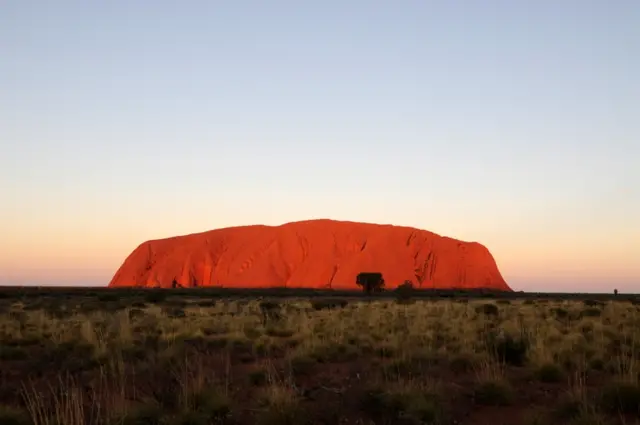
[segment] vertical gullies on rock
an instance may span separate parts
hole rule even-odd
[[[330,288],[332,287],[333,283],[333,281],[338,271],[338,267],[337,265],[333,267],[333,271],[330,278],[327,286]]]
[[[431,283],[434,288],[436,285],[434,278],[436,268],[437,260],[437,255],[432,252],[434,251],[430,251],[429,257],[431,261],[430,260],[429,269],[429,280]]]
[[[415,232],[411,232],[409,235],[408,240],[407,238],[406,245],[407,247],[411,245],[411,244],[415,238],[416,237],[416,233]]]

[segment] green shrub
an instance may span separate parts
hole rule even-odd
[[[261,386],[267,383],[267,373],[265,370],[261,369],[258,369],[250,371],[248,375],[249,381],[253,386]]]
[[[560,308],[555,308],[551,310],[555,315],[555,317],[559,320],[565,320],[569,318],[569,313],[566,309]]]
[[[478,314],[482,314],[486,316],[498,316],[499,314],[499,309],[496,304],[490,303],[486,303],[476,307],[476,311]]]
[[[602,314],[602,310],[598,308],[593,307],[589,307],[582,310],[580,316],[583,317],[600,317]]]
[[[560,382],[564,376],[563,370],[557,365],[552,363],[541,365],[536,372],[536,376],[541,382],[550,383]]]
[[[478,384],[474,392],[474,399],[477,404],[488,406],[502,406],[509,405],[511,402],[513,397],[512,389],[506,383],[499,381],[486,381]]]
[[[121,419],[120,423],[123,425],[164,425],[164,414],[162,408],[156,405],[144,405],[133,409]]]
[[[215,422],[219,422],[226,418],[231,413],[230,402],[228,397],[218,389],[214,388],[208,388],[196,394],[194,398],[194,407],[196,411],[210,423],[211,421]]]
[[[509,334],[502,336],[498,336],[492,331],[487,338],[487,344],[490,351],[494,358],[500,362],[515,366],[523,366],[526,362],[530,343],[528,339],[524,334],[516,337]]]
[[[31,425],[31,421],[27,412],[16,407],[10,406],[6,406],[0,405],[0,424],[5,425]]]
[[[601,404],[604,409],[611,413],[616,413],[635,414],[640,415],[640,388],[637,384],[627,383],[613,383],[604,388],[601,395]]]

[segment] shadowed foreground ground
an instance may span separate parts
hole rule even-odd
[[[217,299],[152,292],[132,292],[130,297],[105,292],[96,294],[70,293],[30,295],[0,291],[0,424],[120,424],[456,424],[640,424],[640,306],[637,301],[561,300],[418,299],[290,298],[266,302],[255,298]]]

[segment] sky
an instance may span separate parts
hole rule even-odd
[[[126,256],[142,241],[236,225],[281,223],[319,218],[405,225],[488,246],[508,284],[517,291],[640,292],[640,3],[636,0],[460,0],[190,1],[46,1],[4,0],[0,6],[0,285],[106,285]]]

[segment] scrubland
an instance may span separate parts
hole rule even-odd
[[[555,300],[503,300],[355,299],[205,299],[201,297],[133,296],[129,298],[36,297],[0,299],[0,424],[69,425],[343,424],[640,424],[640,305],[637,301]]]

